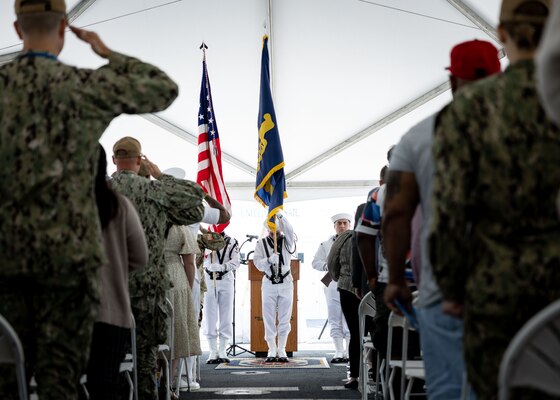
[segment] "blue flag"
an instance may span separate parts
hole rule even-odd
[[[261,64],[260,96],[258,122],[258,160],[256,182],[255,197],[264,207],[268,206],[268,226],[273,231],[277,230],[274,218],[277,211],[283,208],[283,200],[287,196],[284,169],[284,160],[270,86],[270,79],[268,45],[268,38],[265,34],[263,38],[263,46]]]

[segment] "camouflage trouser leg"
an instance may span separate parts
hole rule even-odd
[[[498,387],[498,376],[500,364],[504,353],[518,328],[523,322],[517,321],[514,315],[504,315],[500,317],[475,316],[471,314],[465,318],[464,330],[465,350],[465,357],[469,381],[476,393],[478,400],[492,400],[497,399]],[[522,388],[513,390],[510,394],[510,399],[521,400],[537,400],[558,399],[558,397],[548,396],[541,392],[529,389]]]
[[[97,314],[99,302],[97,281],[85,279],[75,287],[61,287],[45,286],[29,280],[21,285],[8,285],[0,287],[0,312],[12,325],[20,337],[24,348],[26,363],[26,373],[28,380],[34,373],[38,387],[38,394],[41,400],[78,399],[79,378],[85,372],[94,320]],[[16,379],[13,366],[2,365],[0,369],[0,392],[3,399],[17,399]]]
[[[165,298],[157,294],[149,296],[145,296],[142,298],[133,298],[131,304],[136,323],[137,358],[138,372],[138,380],[139,400],[158,400],[158,395],[155,372],[157,363],[157,345],[165,343],[167,336],[165,323],[167,316],[163,307]],[[165,381],[159,383],[165,385]]]

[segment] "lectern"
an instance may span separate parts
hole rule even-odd
[[[248,266],[251,294],[251,329],[250,348],[252,352],[255,352],[257,357],[266,357],[268,349],[264,336],[264,324],[262,314],[262,303],[261,290],[263,273],[256,268],[252,260],[249,260]],[[298,350],[297,331],[297,282],[299,279],[299,273],[300,261],[297,259],[292,259],[290,263],[294,289],[293,292],[293,304],[291,320],[291,329],[286,346],[286,351],[290,357],[293,356],[293,352]]]

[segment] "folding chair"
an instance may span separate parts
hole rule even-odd
[[[388,322],[388,331],[387,352],[385,369],[385,400],[388,396],[392,400],[396,399],[395,398],[393,387],[393,383],[396,371],[397,368],[401,369],[400,399],[404,400],[405,396],[405,383],[407,371],[414,369],[424,369],[424,364],[422,360],[408,360],[408,334],[409,330],[414,330],[406,318],[391,311]],[[402,328],[402,355],[400,360],[391,359],[393,335],[393,329],[398,327]]]
[[[405,378],[408,382],[404,396],[405,400],[409,400],[412,393],[412,389],[414,384],[414,381],[418,379],[425,381],[425,370],[423,361],[421,361],[421,365],[416,361],[414,361],[406,367],[404,372]],[[417,303],[418,299],[418,291],[412,292],[413,298],[413,306]],[[415,330],[412,326],[408,320],[406,321],[408,330]]]
[[[130,389],[129,394],[129,400],[138,400],[138,391],[137,368],[136,341],[135,319],[131,312],[131,354],[126,354],[125,358],[120,365],[119,372],[124,374],[127,381]],[[132,379],[130,374],[132,373]]]
[[[179,397],[181,385],[181,381],[183,373],[184,366],[186,370],[185,362],[184,358],[181,358],[178,363],[177,367],[177,371],[173,371],[178,373],[177,374],[177,384],[174,391],[176,396]],[[187,372],[187,380],[189,384],[190,385],[190,381]],[[189,386],[189,391],[190,389],[190,387]]]
[[[158,353],[161,359],[164,361],[165,369],[167,377],[166,378],[167,382],[166,397],[169,399],[171,395],[171,389],[172,363],[174,334],[174,310],[173,305],[170,300],[166,298],[166,305],[169,317],[170,317],[170,328],[168,340],[168,344],[160,344],[158,347]],[[166,354],[166,353],[169,353],[169,359]]]
[[[415,367],[405,367],[405,377],[408,381],[406,388],[404,399],[409,400],[410,398],[414,382],[417,378],[425,381],[425,368],[423,367],[413,368]]]
[[[359,375],[360,377],[361,392],[362,400],[367,400],[368,396],[368,380],[369,382],[368,365],[369,356],[374,349],[375,349],[372,341],[370,335],[366,333],[366,317],[369,316],[373,318],[376,314],[376,308],[374,296],[372,292],[368,292],[361,300],[358,311],[359,315],[360,348],[361,359]],[[377,399],[378,394],[379,372],[379,361],[380,359],[378,351],[377,354],[376,375],[374,389],[375,390],[374,399]]]
[[[560,300],[557,300],[542,310],[529,320],[525,324],[514,337],[510,343],[501,361],[498,380],[499,386],[499,400],[508,400],[510,389],[516,387],[531,387],[556,396],[560,396],[560,363],[559,359],[560,351]]]
[[[468,379],[466,371],[463,372],[462,385],[461,396],[461,400],[466,400],[470,399],[471,395],[471,389],[472,391],[469,381],[468,383]]]
[[[82,389],[85,400],[89,400],[90,399],[90,395],[88,390],[87,387],[87,376],[88,375],[84,374],[80,377],[79,383],[80,383],[81,390]]]
[[[18,392],[21,400],[28,400],[28,394],[26,376],[25,371],[24,354],[22,345],[17,334],[7,320],[0,314],[0,364],[13,364],[15,365],[18,384]]]
[[[138,390],[137,369],[136,346],[136,342],[135,319],[131,311],[131,353],[126,354],[124,359],[119,366],[119,373],[123,373],[129,386],[129,400],[138,400]],[[80,384],[84,393],[83,393],[86,400],[91,399],[87,387],[87,375],[85,374],[80,377]],[[130,377],[132,372],[132,378]]]

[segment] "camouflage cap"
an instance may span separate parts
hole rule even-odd
[[[503,0],[502,3],[499,19],[500,23],[519,22],[526,22],[545,23],[547,16],[526,14],[519,11],[520,7],[527,4],[541,4],[548,10],[550,10],[551,0]]]
[[[116,159],[120,159],[137,157],[142,155],[140,142],[136,139],[129,136],[125,136],[116,142],[113,147],[113,153]]]
[[[15,0],[15,11],[16,15],[32,13],[49,11],[61,13],[66,14],[66,5],[64,0]]]

